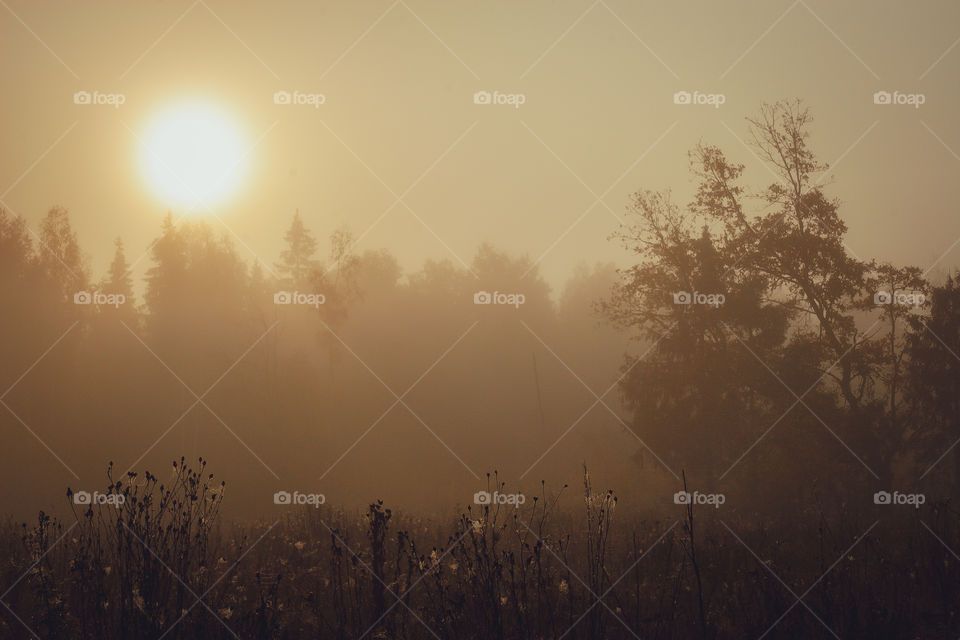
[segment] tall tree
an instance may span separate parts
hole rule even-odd
[[[33,244],[28,227],[22,217],[11,215],[4,209],[0,207],[0,298],[4,301],[3,313],[0,313],[0,334],[6,338],[0,341],[0,380],[5,388],[11,384],[22,368],[33,345],[25,343],[24,337],[37,331],[36,319],[44,317],[38,308],[37,298],[39,275],[34,254]]]
[[[65,301],[72,299],[73,294],[88,287],[89,277],[84,258],[78,242],[77,236],[70,223],[68,211],[61,207],[53,207],[42,220],[39,238],[40,248],[38,252],[38,260],[41,270],[49,282],[54,283]]]
[[[909,441],[920,449],[924,471],[944,456],[942,465],[948,469],[952,466],[955,481],[960,478],[960,453],[957,446],[957,438],[960,431],[960,279],[954,274],[949,277],[943,285],[932,288],[929,315],[915,314],[908,318],[913,330],[907,337],[907,363],[904,383],[912,414],[918,417],[908,433]]]
[[[826,166],[817,160],[808,144],[812,117],[799,100],[762,106],[758,117],[748,119],[756,150],[780,178],[762,193],[770,213],[757,217],[753,223],[741,224],[738,230],[743,241],[757,239],[753,248],[747,252],[744,268],[757,270],[768,275],[774,286],[783,287],[790,296],[784,303],[799,309],[801,313],[815,321],[815,329],[806,332],[802,338],[825,349],[822,371],[835,380],[848,406],[857,411],[870,390],[873,373],[862,356],[863,336],[856,326],[852,312],[854,299],[863,292],[868,266],[848,254],[842,239],[848,229],[838,214],[839,201],[826,197],[820,187]],[[834,363],[839,367],[840,375],[831,374]]]
[[[144,296],[148,308],[147,327],[162,357],[181,362],[184,369],[194,369],[203,374],[228,365],[236,350],[252,333],[255,321],[249,312],[249,278],[246,266],[237,255],[229,239],[218,235],[204,222],[184,222],[174,225],[169,215],[163,222],[160,238],[153,243],[152,254],[154,265],[147,271],[147,286]]]
[[[102,293],[114,295],[123,296],[123,303],[114,309],[106,308],[115,314],[130,326],[137,320],[132,279],[121,238],[117,237],[114,242],[115,248],[114,257],[111,263],[107,274],[102,279],[99,286]]]
[[[313,257],[317,249],[317,242],[304,224],[298,211],[297,211],[287,232],[284,237],[288,247],[281,254],[281,260],[275,265],[277,270],[284,280],[284,285],[299,287],[307,285],[312,273],[317,268],[317,262]]]
[[[883,309],[893,338],[864,324],[865,300],[883,280],[898,288],[921,285],[918,271],[885,269],[850,256],[843,241],[847,228],[839,214],[839,201],[827,197],[821,188],[826,168],[808,146],[812,117],[799,100],[762,105],[758,116],[747,119],[756,155],[778,179],[754,196],[763,206],[755,212],[747,212],[748,190],[739,184],[744,166],[730,161],[718,147],[700,144],[691,153],[691,169],[699,182],[695,198],[685,212],[670,203],[668,194],[640,193],[633,204],[641,222],[622,236],[642,260],[628,271],[605,309],[611,318],[637,328],[648,341],[658,340],[651,362],[638,364],[625,378],[625,392],[636,402],[636,416],[649,418],[651,408],[681,401],[690,415],[717,416],[722,403],[738,396],[749,406],[787,407],[797,394],[811,390],[804,402],[829,424],[843,407],[853,449],[882,446],[881,427],[891,424],[883,413],[896,417],[902,343],[897,346],[899,308]],[[669,291],[725,291],[727,303],[714,311],[695,304],[672,308],[663,302]],[[745,421],[729,420],[744,408],[735,404],[716,426],[730,428]],[[752,381],[747,395],[731,384],[729,376]],[[693,218],[700,218],[708,230],[695,239]],[[730,335],[743,344],[731,350]],[[662,369],[652,374],[653,363],[660,363]],[[754,362],[738,361],[744,353]],[[764,386],[763,377],[775,387]]]
[[[349,229],[339,228],[330,235],[330,247],[329,266],[320,265],[311,273],[309,281],[315,292],[325,296],[325,302],[319,310],[322,321],[331,329],[335,331],[347,319],[349,305],[354,298],[358,296],[357,281],[359,259],[353,252],[354,241]],[[341,357],[341,346],[325,327],[319,334],[320,340],[326,343],[328,351],[328,362],[331,372]]]
[[[147,272],[146,278],[147,284],[145,295],[145,301],[152,317],[163,311],[164,301],[169,306],[174,298],[179,295],[186,283],[187,263],[186,246],[178,232],[171,213],[167,213],[161,225],[161,234],[151,246],[151,254],[154,264]]]
[[[107,292],[119,294],[126,296],[128,304],[132,303],[133,297],[133,289],[132,278],[130,274],[130,269],[125,255],[124,246],[121,238],[117,237],[115,240],[115,254],[110,266],[107,278],[104,280],[103,285]]]
[[[873,358],[866,359],[875,361],[886,392],[886,408],[889,425],[894,432],[898,432],[902,417],[909,421],[910,415],[901,416],[898,410],[903,392],[903,380],[907,348],[912,332],[916,330],[916,323],[910,320],[926,306],[926,298],[929,294],[928,284],[917,267],[897,267],[886,263],[872,266],[871,273],[867,280],[867,295],[860,307],[879,309],[881,322],[887,325],[877,340],[871,340],[867,345],[875,351]]]
[[[700,484],[717,479],[745,436],[759,429],[773,400],[780,401],[783,391],[740,341],[775,369],[781,369],[779,350],[785,341],[788,311],[763,300],[769,282],[762,276],[742,274],[730,268],[736,258],[720,250],[708,228],[697,229],[693,211],[684,212],[671,201],[668,193],[641,192],[634,195],[630,211],[631,223],[617,234],[626,247],[636,253],[639,262],[621,273],[621,280],[599,308],[618,325],[634,329],[643,344],[640,356],[627,356],[620,389],[633,412],[633,429],[655,455],[662,458],[670,468],[685,468]]]
[[[34,256],[32,241],[24,219],[18,216],[13,216],[0,206],[0,268],[0,277],[7,278],[17,277],[22,278],[27,276]]]

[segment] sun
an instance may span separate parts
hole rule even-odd
[[[247,171],[247,148],[241,131],[224,111],[214,105],[199,103],[181,103],[166,108],[152,119],[142,139],[140,162],[144,178],[155,195],[168,206],[182,208],[187,212],[202,212],[222,203],[237,191]]]

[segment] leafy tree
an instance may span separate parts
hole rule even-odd
[[[310,280],[315,292],[325,295],[325,302],[319,310],[323,322],[334,331],[346,320],[350,303],[359,293],[357,286],[357,278],[360,260],[352,251],[354,244],[352,235],[347,228],[339,228],[330,235],[330,248],[329,265],[319,265],[311,275]],[[342,355],[340,342],[324,328],[319,335],[321,341],[326,343],[328,352],[328,363],[331,369],[339,362]]]
[[[764,206],[762,212],[750,217],[744,212],[744,189],[736,184],[744,167],[730,163],[717,147],[699,146],[693,154],[699,166],[695,171],[702,180],[694,209],[724,228],[726,249],[735,257],[732,268],[743,273],[761,275],[767,279],[767,292],[774,301],[801,314],[794,340],[806,342],[811,349],[820,352],[819,372],[834,380],[849,408],[858,409],[872,389],[873,373],[863,356],[865,346],[852,314],[856,297],[862,294],[869,266],[848,254],[842,240],[847,228],[838,213],[839,201],[827,198],[820,187],[825,166],[817,160],[808,144],[811,115],[800,101],[763,104],[757,117],[747,118],[755,151],[775,174],[778,180],[757,195]],[[840,374],[832,373],[835,365]]]
[[[89,276],[76,234],[72,228],[67,210],[61,207],[53,207],[42,220],[39,238],[40,250],[38,254],[38,263],[42,272],[48,281],[53,284],[62,296],[64,301],[72,301],[73,294],[88,287]]]
[[[669,193],[635,193],[629,215],[634,222],[616,234],[639,258],[638,263],[621,273],[622,279],[599,308],[618,325],[633,328],[645,344],[640,355],[627,356],[621,389],[634,415],[634,429],[655,454],[665,456],[668,465],[685,467],[701,481],[719,476],[724,463],[735,452],[730,447],[761,426],[766,408],[783,394],[764,366],[740,342],[765,362],[779,368],[777,350],[784,344],[789,311],[762,300],[769,282],[762,276],[748,276],[729,269],[736,257],[719,251],[711,232],[702,227],[698,236],[693,212],[683,212],[671,202]],[[692,298],[697,294],[718,298]]]
[[[386,295],[395,292],[402,275],[402,270],[395,256],[385,249],[368,250],[358,257],[356,272],[357,289],[360,296],[365,298],[372,293],[380,295]]]
[[[955,444],[960,428],[960,279],[952,274],[943,285],[932,288],[928,317],[916,313],[908,319],[913,330],[906,337],[907,362],[904,383],[911,413],[917,417],[907,434],[909,443],[915,446],[920,453],[920,461],[926,468],[938,460]],[[960,457],[955,446],[950,452],[955,482],[960,476]]]
[[[24,278],[28,277],[34,257],[32,241],[24,219],[18,216],[12,216],[4,209],[0,207],[0,276],[6,281],[13,278]]]
[[[880,309],[879,321],[886,326],[885,334],[869,342],[875,353],[874,358],[878,364],[879,377],[883,381],[886,392],[886,407],[889,424],[894,432],[899,431],[901,416],[898,410],[902,392],[905,358],[907,354],[907,344],[917,324],[911,320],[921,308],[928,294],[928,284],[917,267],[897,267],[886,263],[874,266],[866,282],[867,297],[862,306]],[[909,419],[909,415],[903,417]]]
[[[848,254],[843,241],[847,228],[839,215],[839,201],[827,197],[821,188],[825,167],[808,147],[811,115],[799,101],[763,104],[757,117],[747,118],[755,152],[778,180],[752,196],[740,183],[744,166],[728,160],[719,148],[701,143],[691,153],[691,169],[698,182],[695,198],[684,212],[670,202],[669,193],[640,192],[631,205],[638,222],[619,235],[641,260],[622,274],[623,278],[602,310],[614,321],[633,327],[653,348],[647,359],[628,359],[623,387],[646,434],[659,434],[661,429],[679,431],[678,441],[701,452],[686,454],[708,468],[729,442],[774,419],[808,389],[804,403],[825,423],[843,425],[855,447],[886,459],[891,425],[896,423],[903,348],[899,307],[886,307],[881,311],[889,332],[875,331],[862,323],[874,290],[882,283],[894,288],[923,287],[919,271],[866,263]],[[678,291],[725,294],[723,306],[671,305],[670,296]],[[746,209],[749,200],[759,200],[761,207],[753,214]],[[787,419],[809,424],[809,411]],[[699,239],[695,232],[698,219],[702,224]]]

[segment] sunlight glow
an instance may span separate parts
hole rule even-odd
[[[168,206],[180,207],[197,212],[221,203],[229,196],[235,193],[246,172],[246,146],[240,131],[223,111],[211,105],[195,103],[182,103],[160,112],[152,121],[142,139],[140,162],[143,175],[153,192]]]

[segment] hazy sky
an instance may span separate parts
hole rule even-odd
[[[191,213],[236,236],[239,250],[272,266],[295,208],[320,238],[344,223],[362,240],[357,249],[387,247],[413,269],[426,257],[469,261],[481,240],[537,258],[551,282],[558,284],[578,261],[623,260],[623,255],[607,238],[623,216],[628,194],[640,188],[673,188],[681,202],[690,194],[685,152],[700,139],[716,143],[748,167],[748,182],[767,185],[772,177],[744,146],[745,120],[764,101],[801,96],[815,113],[814,145],[824,161],[836,164],[831,192],[845,202],[842,212],[850,227],[849,246],[858,256],[929,266],[960,237],[953,185],[960,170],[959,124],[960,6],[956,2],[825,2],[821,1],[637,3],[620,0],[443,2],[285,2],[265,6],[216,0],[145,2],[72,2],[1,0],[0,5],[0,81],[4,89],[0,163],[0,200],[34,226],[55,203],[67,207],[99,278],[109,261],[114,236],[124,238],[131,262],[146,250],[167,210],[183,213],[152,193],[138,161],[144,133],[165,107],[177,103],[216,105],[242,131],[249,167],[242,186],[210,212]],[[873,104],[877,90],[924,95],[923,106]],[[474,104],[475,91],[524,94],[522,106]],[[674,92],[723,93],[722,106],[674,104]],[[76,91],[124,94],[122,106],[74,104]],[[274,104],[277,91],[324,94],[324,105]],[[941,260],[940,267],[960,265],[960,247]]]

